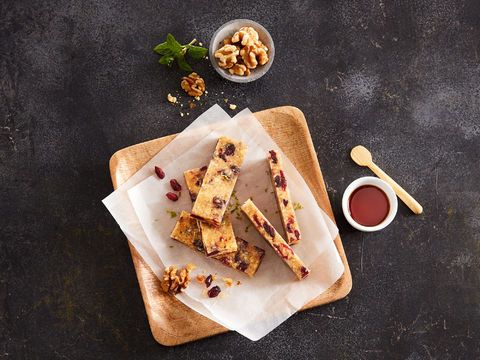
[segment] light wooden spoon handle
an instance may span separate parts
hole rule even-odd
[[[389,176],[381,169],[375,164],[372,161],[368,166],[379,178],[385,181],[392,187],[399,198],[416,214],[421,214],[423,211],[423,207],[408,193]]]

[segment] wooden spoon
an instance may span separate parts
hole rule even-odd
[[[416,214],[421,214],[423,210],[422,206],[409,194],[399,185],[372,161],[372,156],[369,150],[362,146],[358,145],[352,149],[350,155],[354,162],[361,166],[366,166],[381,179],[385,181],[392,187],[399,198]]]

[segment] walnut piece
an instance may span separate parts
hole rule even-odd
[[[250,46],[255,44],[255,42],[258,42],[259,38],[258,33],[254,28],[250,27],[242,27],[233,35],[231,40],[233,44],[234,43],[240,42],[242,46]]]
[[[186,267],[181,269],[179,273],[177,267],[173,265],[165,268],[163,277],[160,284],[163,291],[173,294],[177,294],[183,291],[188,285],[190,280],[189,275],[190,271],[194,269],[194,265],[188,264]]]
[[[252,69],[256,68],[258,64],[263,65],[268,62],[268,56],[266,51],[264,47],[258,47],[255,45],[250,46],[246,46],[240,51],[240,55],[243,61],[248,68]]]
[[[233,66],[233,67],[229,69],[230,74],[233,74],[241,76],[246,76],[250,75],[250,69],[248,68],[243,64],[238,64],[238,63]]]
[[[214,57],[219,59],[218,63],[221,68],[228,69],[232,67],[233,65],[237,63],[237,57],[239,54],[239,49],[234,45],[226,44],[228,45],[225,45],[219,49],[214,53]]]
[[[187,76],[183,77],[182,76],[181,86],[184,91],[190,96],[195,97],[199,97],[204,93],[205,89],[205,83],[203,79],[197,73],[193,72],[192,73]]]

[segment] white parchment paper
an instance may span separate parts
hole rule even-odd
[[[223,288],[220,297],[210,299],[205,294],[205,287],[193,281],[184,293],[177,296],[180,300],[200,313],[253,340],[258,340],[284,321],[309,301],[321,294],[342,275],[344,268],[333,241],[339,231],[324,212],[320,209],[307,185],[295,168],[248,109],[241,112],[231,121],[213,122],[207,117],[200,117],[192,124],[197,128],[209,130],[186,144],[179,142],[171,150],[171,162],[163,161],[162,167],[167,175],[163,180],[150,176],[128,189],[127,193],[136,214],[135,228],[142,229],[155,253],[163,264],[185,264],[190,262],[198,265],[197,272],[217,274],[216,284]],[[299,282],[290,270],[261,237],[243,214],[238,220],[234,215],[233,222],[236,235],[266,250],[266,255],[255,277],[251,279],[244,275],[198,253],[173,240],[169,236],[177,219],[172,219],[167,211],[191,210],[192,206],[183,177],[183,171],[208,164],[218,137],[226,135],[244,142],[248,145],[248,153],[235,189],[240,203],[250,197],[282,235],[283,230],[269,176],[266,158],[268,150],[275,149],[284,157],[287,179],[294,202],[299,202],[304,208],[296,212],[302,233],[302,241],[294,246],[294,250],[312,270],[308,278]],[[164,196],[170,189],[169,180],[176,178],[184,188],[179,201],[173,203]],[[220,277],[227,277],[241,281],[241,286],[226,287]],[[127,233],[130,225],[121,227]]]

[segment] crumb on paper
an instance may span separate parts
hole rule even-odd
[[[234,279],[223,277],[222,278],[222,279],[227,287],[231,287],[232,286],[234,281],[232,280]]]
[[[203,284],[205,280],[205,276],[202,274],[200,274],[196,276],[196,278],[197,282]]]
[[[170,218],[174,218],[178,216],[176,215],[178,215],[176,211],[171,210],[167,209],[166,212],[166,213],[170,215]]]
[[[173,96],[169,93],[168,92],[167,99],[170,103],[175,104],[177,103],[177,97]]]
[[[237,282],[237,286],[241,285],[241,281],[239,279]]]
[[[174,248],[174,246],[173,245],[169,245],[169,248]]]
[[[229,107],[231,110],[235,110],[237,107],[238,106],[234,104],[230,104]]]
[[[294,210],[297,211],[295,210],[299,210],[303,209],[303,205],[302,207],[301,203],[297,202],[294,202],[293,207]]]

